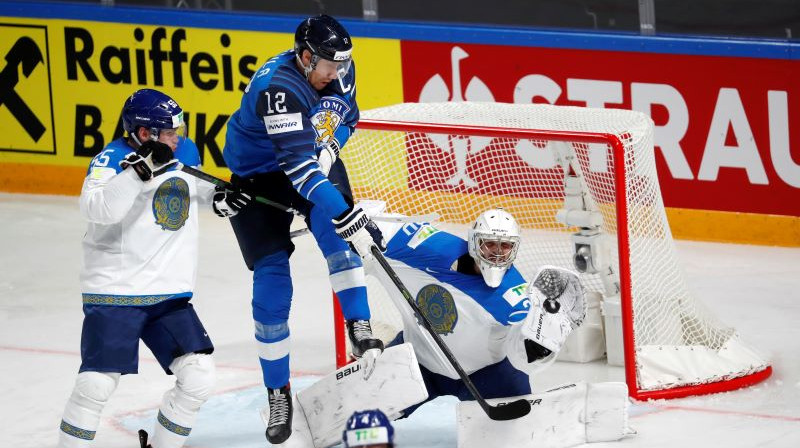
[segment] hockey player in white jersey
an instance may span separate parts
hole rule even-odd
[[[98,427],[102,411],[118,384],[121,375],[137,373],[139,339],[146,344],[167,374],[175,374],[176,386],[164,394],[150,446],[146,431],[140,431],[141,447],[178,448],[185,443],[200,406],[207,400],[215,382],[215,368],[211,356],[213,345],[191,304],[196,275],[198,244],[198,202],[212,203],[214,211],[221,216],[233,214],[249,202],[249,196],[240,192],[219,191],[174,168],[174,159],[188,166],[200,166],[197,146],[186,137],[182,110],[174,100],[159,91],[143,89],[132,94],[125,102],[122,113],[123,126],[129,136],[112,141],[90,163],[80,197],[80,211],[89,223],[83,242],[84,265],[80,276],[84,316],[81,343],[82,362],[74,389],[67,403],[60,426],[59,448],[90,447]]]
[[[428,318],[484,398],[512,397],[531,393],[529,375],[550,365],[570,332],[581,324],[586,312],[584,292],[576,273],[556,267],[542,267],[530,286],[513,265],[520,243],[519,227],[512,215],[501,209],[490,209],[479,216],[468,232],[467,241],[426,223],[412,224],[380,223],[388,242],[385,256],[415,300],[422,313]],[[425,329],[419,325],[409,306],[377,263],[371,263],[369,272],[380,280],[402,314],[404,329],[389,345],[409,342],[413,345],[429,395],[428,401],[443,395],[453,395],[462,400],[472,399],[471,394]],[[407,416],[421,404],[404,410]]]

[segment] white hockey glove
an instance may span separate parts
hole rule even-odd
[[[161,142],[152,140],[147,140],[136,151],[129,154],[125,159],[120,162],[120,166],[124,169],[132,167],[142,181],[145,182],[164,172],[164,170],[159,171],[163,166],[173,160],[174,155],[172,149],[167,145]]]
[[[353,250],[365,260],[372,260],[371,248],[376,245],[382,253],[386,250],[386,245],[381,232],[377,225],[368,217],[360,207],[356,207],[347,211],[340,216],[332,220],[337,234],[343,239],[348,242],[352,250]]]
[[[528,315],[522,324],[521,333],[524,338],[552,352],[559,352],[571,331],[581,325],[586,315],[587,307],[584,290],[577,275],[572,271],[552,266],[544,266],[539,271],[536,278],[529,286],[527,292],[531,305]],[[530,358],[532,350],[535,346],[529,344],[526,340],[526,347]]]
[[[229,218],[236,215],[252,201],[252,197],[248,194],[240,190],[231,190],[217,186],[215,190],[212,203],[212,209],[217,216]]]
[[[323,174],[327,176],[332,166],[336,161],[339,155],[339,151],[338,144],[337,145],[334,139],[330,142],[322,146],[318,155],[318,163]]]

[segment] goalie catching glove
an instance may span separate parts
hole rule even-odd
[[[534,281],[530,283],[526,292],[530,305],[527,316],[521,323],[512,325],[506,338],[505,349],[507,357],[515,368],[532,375],[546,368],[554,362],[558,353],[572,330],[581,325],[586,315],[587,307],[584,290],[577,275],[569,270],[551,266],[544,266],[539,271]]]
[[[212,209],[217,216],[229,218],[236,215],[252,201],[252,196],[240,190],[232,190],[218,186],[215,190],[212,203]]]
[[[162,174],[165,170],[163,169],[159,171],[159,169],[172,160],[174,156],[172,149],[166,144],[153,140],[147,140],[134,152],[130,153],[120,162],[120,166],[124,169],[132,167],[140,179],[144,182],[148,181],[157,175]]]
[[[374,245],[383,253],[386,249],[386,245],[381,232],[377,225],[368,217],[360,207],[350,209],[332,221],[335,226],[336,233],[350,245],[351,249],[357,253],[363,259],[368,260],[372,259],[371,249]]]
[[[572,271],[552,266],[544,266],[538,272],[536,278],[528,287],[528,294],[531,305],[528,315],[522,324],[521,333],[526,340],[526,347],[530,341],[552,352],[558,353],[571,331],[581,325],[586,316],[587,307],[584,290],[577,275]]]

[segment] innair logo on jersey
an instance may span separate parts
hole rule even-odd
[[[300,113],[293,113],[291,114],[285,114],[271,115],[264,117],[265,126],[266,126],[268,134],[272,135],[295,131],[302,130],[303,128],[302,118]]]

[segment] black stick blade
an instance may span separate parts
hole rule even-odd
[[[509,403],[497,406],[486,406],[484,409],[490,419],[501,421],[517,419],[526,415],[531,411],[531,406],[530,402],[524,399],[520,399]]]

